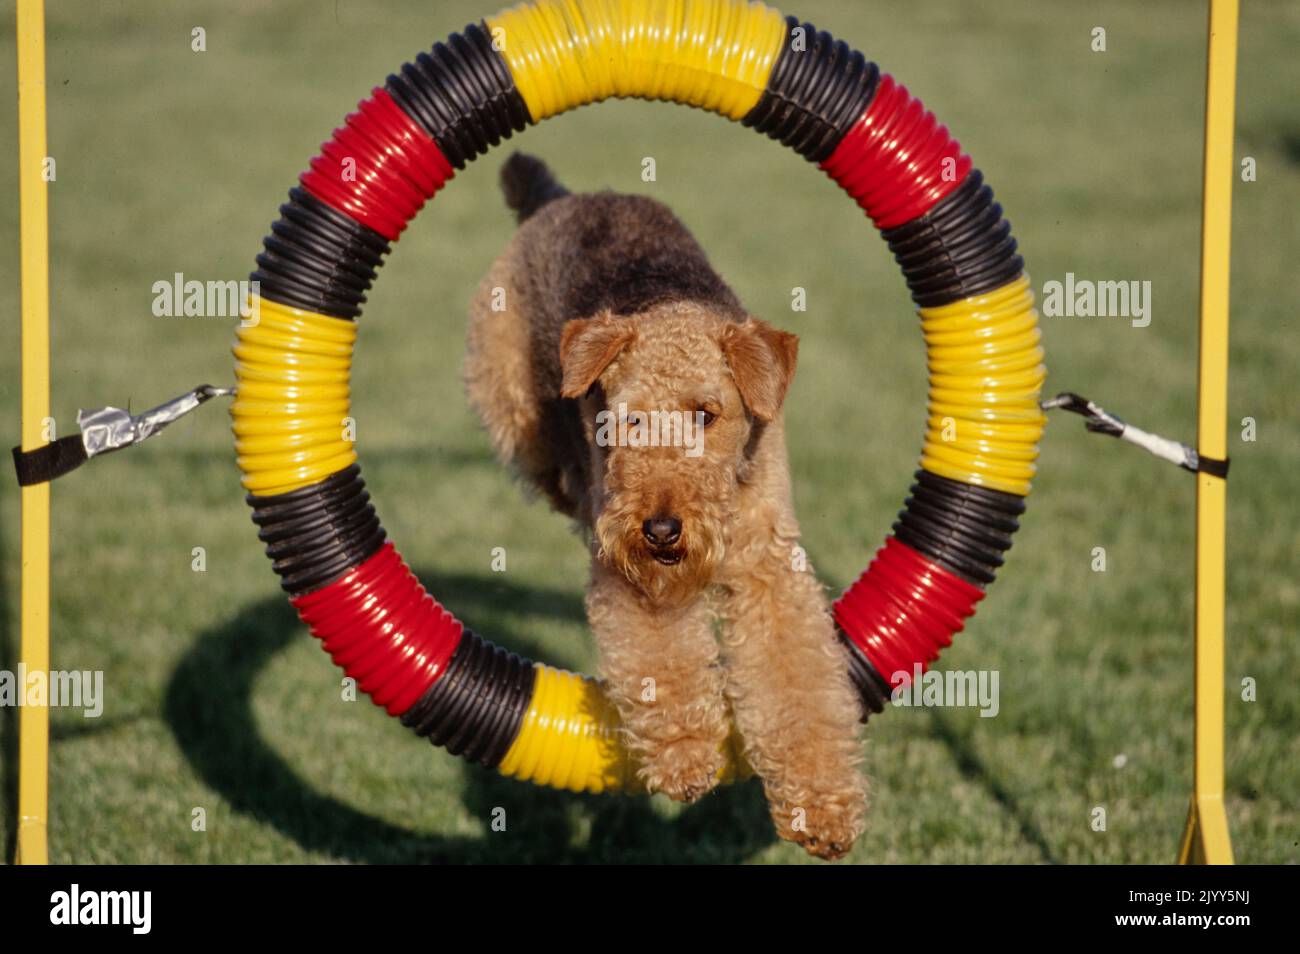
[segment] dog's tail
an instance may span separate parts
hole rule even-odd
[[[544,162],[530,155],[514,152],[500,170],[501,185],[508,207],[517,213],[518,223],[524,222],[543,206],[554,200],[568,195],[569,191],[560,185]]]

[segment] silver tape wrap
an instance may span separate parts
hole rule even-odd
[[[121,408],[110,407],[78,412],[77,419],[87,457],[91,457],[140,443],[160,431],[168,425],[214,397],[232,395],[234,388],[220,388],[209,385],[203,385],[136,416]]]

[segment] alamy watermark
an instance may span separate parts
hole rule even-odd
[[[260,321],[260,281],[254,280],[201,281],[192,279],[187,280],[182,273],[176,272],[171,281],[159,280],[152,284],[153,299],[152,312],[157,317],[241,317],[241,327],[255,327]]]
[[[1151,323],[1151,281],[1095,281],[1076,278],[1073,272],[1067,272],[1063,282],[1053,280],[1044,283],[1042,311],[1046,317],[1113,317],[1130,318],[1132,327],[1145,328]]]
[[[947,707],[978,707],[980,718],[995,717],[1000,710],[1000,675],[998,671],[947,670],[942,672],[935,670],[923,672],[920,663],[914,665],[913,672],[897,671],[891,675],[891,700],[894,705],[930,708]]]
[[[58,926],[111,926],[116,925],[130,927],[133,933],[138,935],[151,933],[152,892],[148,890],[83,890],[78,883],[72,883],[68,891],[54,891],[50,897],[51,908],[49,918],[51,924]]]
[[[82,708],[84,718],[98,718],[103,712],[103,671],[27,670],[25,663],[19,663],[17,671],[0,670],[0,707],[46,706],[53,707]]]
[[[598,446],[645,447],[683,447],[688,458],[702,456],[707,415],[704,411],[687,412],[679,410],[629,411],[625,403],[620,403],[615,411],[606,409],[597,413],[595,441]]]

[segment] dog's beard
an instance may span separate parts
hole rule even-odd
[[[688,512],[680,514],[683,525],[681,541],[671,548],[652,548],[645,540],[642,531],[642,507],[634,512],[605,509],[596,520],[597,558],[625,578],[652,602],[661,605],[683,605],[698,596],[711,582],[724,554],[725,546],[721,524]],[[671,555],[680,557],[669,565],[659,558]]]

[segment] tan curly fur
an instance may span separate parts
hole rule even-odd
[[[599,674],[622,719],[625,741],[649,790],[692,802],[716,786],[725,740],[735,723],[748,761],[762,780],[777,833],[822,858],[845,854],[863,829],[867,787],[860,770],[859,708],[821,587],[799,549],[781,407],[795,370],[798,339],[747,315],[670,210],[651,199],[605,193],[569,196],[538,161],[516,155],[503,172],[507,195],[524,220],[506,250],[491,266],[471,304],[465,377],[468,395],[502,460],[583,528],[593,559],[586,608],[600,657]],[[601,446],[598,413],[619,408],[707,413],[702,454],[690,456],[679,446]],[[675,534],[653,532],[650,521],[672,518],[681,526]]]

